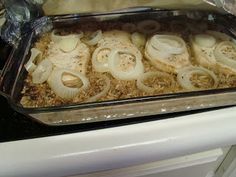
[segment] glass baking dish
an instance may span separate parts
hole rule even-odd
[[[124,11],[118,12],[114,12],[103,14],[81,14],[54,16],[43,17],[43,19],[39,19],[33,26],[33,30],[23,36],[18,47],[11,54],[1,74],[0,80],[1,88],[1,94],[7,98],[10,105],[17,111],[44,124],[57,126],[64,125],[79,124],[122,119],[127,119],[153,115],[157,116],[163,114],[202,109],[233,105],[236,105],[236,88],[227,88],[185,92],[160,95],[104,101],[98,102],[70,104],[66,105],[31,108],[26,108],[21,105],[19,101],[21,96],[21,93],[27,73],[23,66],[29,59],[29,54],[33,44],[46,29],[50,29],[52,24],[53,28],[70,27],[81,23],[92,22],[117,21],[126,22],[130,22],[151,19],[165,22],[170,20],[179,19],[198,22],[204,21],[212,24],[218,27],[232,37],[234,37],[232,25],[230,27],[230,21],[235,20],[234,17],[224,14],[218,14],[214,12],[200,11],[158,10],[149,10],[145,9],[144,11],[132,11],[128,12]],[[43,23],[46,19],[47,23]]]

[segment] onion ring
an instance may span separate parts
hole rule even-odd
[[[109,90],[111,85],[110,80],[106,75],[102,75],[101,78],[105,80],[105,86],[103,90],[99,93],[94,96],[90,97],[87,101],[86,99],[86,102],[95,102],[96,101],[103,96],[106,95]]]
[[[140,33],[136,32],[131,35],[131,40],[134,45],[139,48],[143,47],[145,45],[146,41],[146,39],[144,35]]]
[[[156,71],[154,72],[149,72],[145,73],[142,75],[137,79],[137,83],[136,83],[138,88],[143,91],[149,93],[154,93],[152,92],[156,91],[156,89],[152,87],[150,87],[148,86],[143,83],[144,81],[145,80],[150,77],[156,76],[159,77],[166,77],[170,78],[172,83],[174,82],[174,80],[172,76],[168,74],[163,72]]]
[[[147,53],[152,59],[156,60],[160,58],[166,59],[167,58],[171,57],[171,54],[165,51],[161,51],[153,47],[154,46],[150,44],[150,42],[149,40],[146,44],[146,47],[145,48]]]
[[[142,61],[142,56],[140,52],[139,51],[137,52],[132,50],[122,49],[113,49],[109,55],[108,60],[108,66],[113,77],[120,80],[136,80],[144,71],[144,67]],[[119,60],[119,54],[121,53],[126,54],[130,54],[134,56],[136,61],[135,68],[130,71],[122,71],[118,70],[117,60]]]
[[[184,49],[185,43],[180,37],[172,35],[155,35],[150,39],[150,43],[155,49],[159,49],[160,51],[164,51],[169,53],[172,54],[179,54],[183,53]]]
[[[68,36],[71,37],[77,38],[81,39],[84,35],[82,31],[79,31],[79,32],[75,34],[64,35],[60,35],[54,34],[58,31],[57,30],[53,30],[51,34],[51,38],[54,43],[56,43],[63,39],[68,38]]]
[[[51,88],[56,94],[58,96],[64,99],[66,99],[68,100],[73,98],[83,90],[88,88],[89,86],[89,82],[87,78],[82,74],[81,73],[66,69],[59,68],[55,68],[52,72],[48,79],[48,83]],[[73,75],[74,76],[79,78],[82,82],[82,87],[78,88],[74,88],[66,86],[64,84],[62,80],[62,77],[64,73]]]
[[[46,81],[51,73],[53,68],[53,65],[51,61],[47,59],[46,59],[39,63],[39,64],[32,74],[32,82],[36,84],[40,84]]]
[[[235,68],[236,70],[236,44],[232,43],[234,42],[227,41],[223,41],[218,44],[214,50],[214,55],[217,61],[218,62],[228,66],[232,68]],[[233,48],[235,52],[233,53],[235,54],[233,58],[231,58],[225,54],[227,52],[222,51],[223,47],[227,47],[228,45],[228,48],[231,47]]]
[[[55,31],[54,29],[51,35],[51,38],[54,43],[56,43],[60,49],[64,52],[69,52],[73,51],[76,47],[78,43],[83,36],[83,32],[78,33],[80,34],[74,34],[64,35],[60,36],[62,35],[57,35],[56,36]]]
[[[26,64],[24,66],[26,70],[30,73],[32,73],[36,68],[37,67],[35,63],[38,62],[40,62],[42,59],[42,52],[39,50],[35,48],[32,48],[31,50],[31,54],[30,58]]]
[[[102,31],[100,30],[98,30],[96,31],[89,36],[89,39],[84,41],[85,43],[91,46],[96,45],[102,38]]]
[[[100,72],[107,72],[109,71],[108,64],[108,56],[112,49],[112,47],[106,45],[104,46],[99,47],[93,52],[92,59],[92,65],[95,70],[95,71]],[[109,50],[109,52],[107,53],[105,53],[105,59],[104,56],[101,56],[104,61],[98,61],[98,58],[97,58],[99,54],[99,52],[103,51],[101,50]]]
[[[185,89],[190,90],[199,90],[202,88],[199,88],[193,85],[190,79],[192,75],[196,73],[197,74],[206,74],[210,76],[214,81],[213,89],[214,88],[216,88],[218,84],[218,80],[216,75],[211,71],[205,68],[201,67],[193,66],[189,66],[191,67],[186,67],[178,71],[177,78],[177,80],[181,86]]]
[[[216,40],[215,37],[212,36],[207,34],[199,34],[194,36],[194,40],[196,44],[202,47],[210,48],[214,46],[216,44]]]

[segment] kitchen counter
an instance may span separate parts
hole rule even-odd
[[[61,176],[66,176],[116,168],[120,168],[128,166],[151,162],[212,149],[236,144],[236,120],[235,116],[236,111],[236,107],[222,109],[175,117],[175,118],[152,121],[129,125],[100,129],[68,134],[31,139],[7,142],[0,143],[0,176],[5,177],[24,176],[37,177],[48,176],[52,177]]]

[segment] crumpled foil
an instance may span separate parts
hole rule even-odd
[[[225,10],[227,12],[235,16],[236,16],[236,0],[203,0],[206,2],[211,5],[216,6],[219,8],[221,8]]]
[[[19,41],[23,35],[29,31],[32,25],[30,23],[44,14],[41,8],[41,4],[44,2],[41,0],[3,0],[2,2],[4,6],[5,10],[5,15],[6,21],[2,27],[1,30],[1,38],[8,43],[14,47],[17,47]]]

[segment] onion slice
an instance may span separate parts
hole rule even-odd
[[[153,20],[145,20],[143,21],[142,21],[137,24],[137,28],[139,32],[150,35],[150,34],[154,34],[156,32],[160,29],[160,25],[157,21]]]
[[[59,46],[60,50],[61,50],[66,53],[73,51],[76,47],[79,41],[79,38],[76,38],[71,36],[67,38],[65,38],[59,41],[57,45]]]
[[[69,52],[73,51],[76,47],[78,43],[83,36],[83,32],[81,32],[77,34],[61,35],[57,35],[56,36],[55,31],[54,29],[51,35],[51,38],[54,43],[56,43],[60,49],[64,52]]]
[[[31,54],[30,58],[26,64],[24,66],[26,70],[30,73],[32,73],[36,68],[37,67],[35,63],[38,62],[40,62],[42,59],[42,52],[39,50],[35,48],[32,48],[31,50]]]
[[[153,59],[166,59],[172,56],[172,55],[184,53],[183,52],[186,50],[185,43],[182,38],[179,37],[174,35],[155,35],[146,43],[146,47],[145,49],[148,55]]]
[[[66,69],[56,68],[52,71],[52,72],[48,79],[48,83],[52,90],[60,97],[67,100],[71,99],[81,92],[83,90],[88,88],[89,86],[89,82],[87,78],[82,74],[81,73]],[[82,81],[82,85],[80,88],[76,87],[71,87],[65,86],[62,80],[63,73],[64,74],[69,74],[78,78]]]
[[[51,73],[53,68],[53,65],[50,60],[46,59],[39,63],[39,64],[32,74],[32,82],[36,84],[40,84],[46,81]]]
[[[108,46],[105,45],[105,46],[98,47],[93,53],[92,58],[92,65],[95,70],[95,71],[100,72],[105,72],[109,71],[108,64],[108,57],[112,49],[112,47]],[[104,49],[104,53],[100,53],[103,51]],[[100,61],[98,57],[102,57],[100,59]]]
[[[181,86],[185,89],[190,90],[200,90],[201,88],[194,86],[191,81],[191,76],[194,74],[202,74],[210,76],[214,81],[213,89],[214,88],[216,88],[218,84],[218,80],[216,75],[211,71],[205,68],[201,67],[193,66],[189,66],[191,67],[186,67],[180,70],[179,71],[177,76],[177,80]]]
[[[102,31],[100,30],[98,30],[96,31],[89,36],[88,40],[85,40],[84,42],[89,45],[92,46],[97,44],[102,38]]]
[[[142,57],[141,53],[133,50],[121,49],[113,49],[109,55],[108,60],[108,66],[113,77],[120,80],[133,80],[137,79],[140,75],[142,75],[144,71],[144,67],[142,61]],[[119,65],[118,62],[120,58],[120,54],[129,54],[135,57],[135,65],[133,69],[128,71],[122,71],[118,69]]]
[[[182,38],[179,37],[174,35],[154,35],[150,40],[150,44],[156,49],[158,49],[162,51],[165,51],[171,54],[179,54],[183,53],[184,49],[185,43]]]
[[[227,41],[223,41],[218,44],[214,50],[214,55],[217,61],[232,68],[236,69],[236,44],[232,43],[234,42]],[[229,50],[231,50],[229,49],[233,50],[232,56],[231,57],[229,56],[230,52]],[[229,51],[226,51],[227,50]]]
[[[86,102],[95,102],[96,101],[103,96],[106,95],[110,88],[111,82],[110,84],[110,79],[107,77],[109,76],[103,75],[100,77],[105,81],[105,85],[102,91],[96,95],[89,98]]]
[[[146,42],[146,39],[144,35],[140,33],[136,32],[134,33],[132,33],[131,38],[132,43],[137,47],[140,48],[144,46]]]
[[[168,51],[163,50],[165,51],[162,50],[162,51],[156,48],[152,45],[151,46],[150,42],[149,40],[146,44],[146,48],[145,49],[147,53],[152,59],[156,60],[161,58],[164,59],[171,57],[172,53],[171,55]]]
[[[51,38],[54,43],[56,43],[63,39],[65,39],[69,37],[72,37],[81,39],[84,35],[85,34],[81,31],[79,31],[79,32],[75,34],[63,35],[58,35],[56,34],[57,30],[53,30],[51,34]]]
[[[174,82],[173,76],[172,78],[169,74],[157,71],[155,72],[149,72],[145,73],[138,78],[137,81],[137,87],[141,90],[148,93],[154,93],[152,92],[156,91],[156,89],[152,87],[150,87],[144,84],[144,81],[149,78],[152,77],[166,77],[172,80],[171,81],[172,85]]]
[[[207,34],[199,34],[194,36],[194,40],[196,44],[202,47],[210,48],[214,46],[216,44],[216,40],[215,37],[212,36]]]

